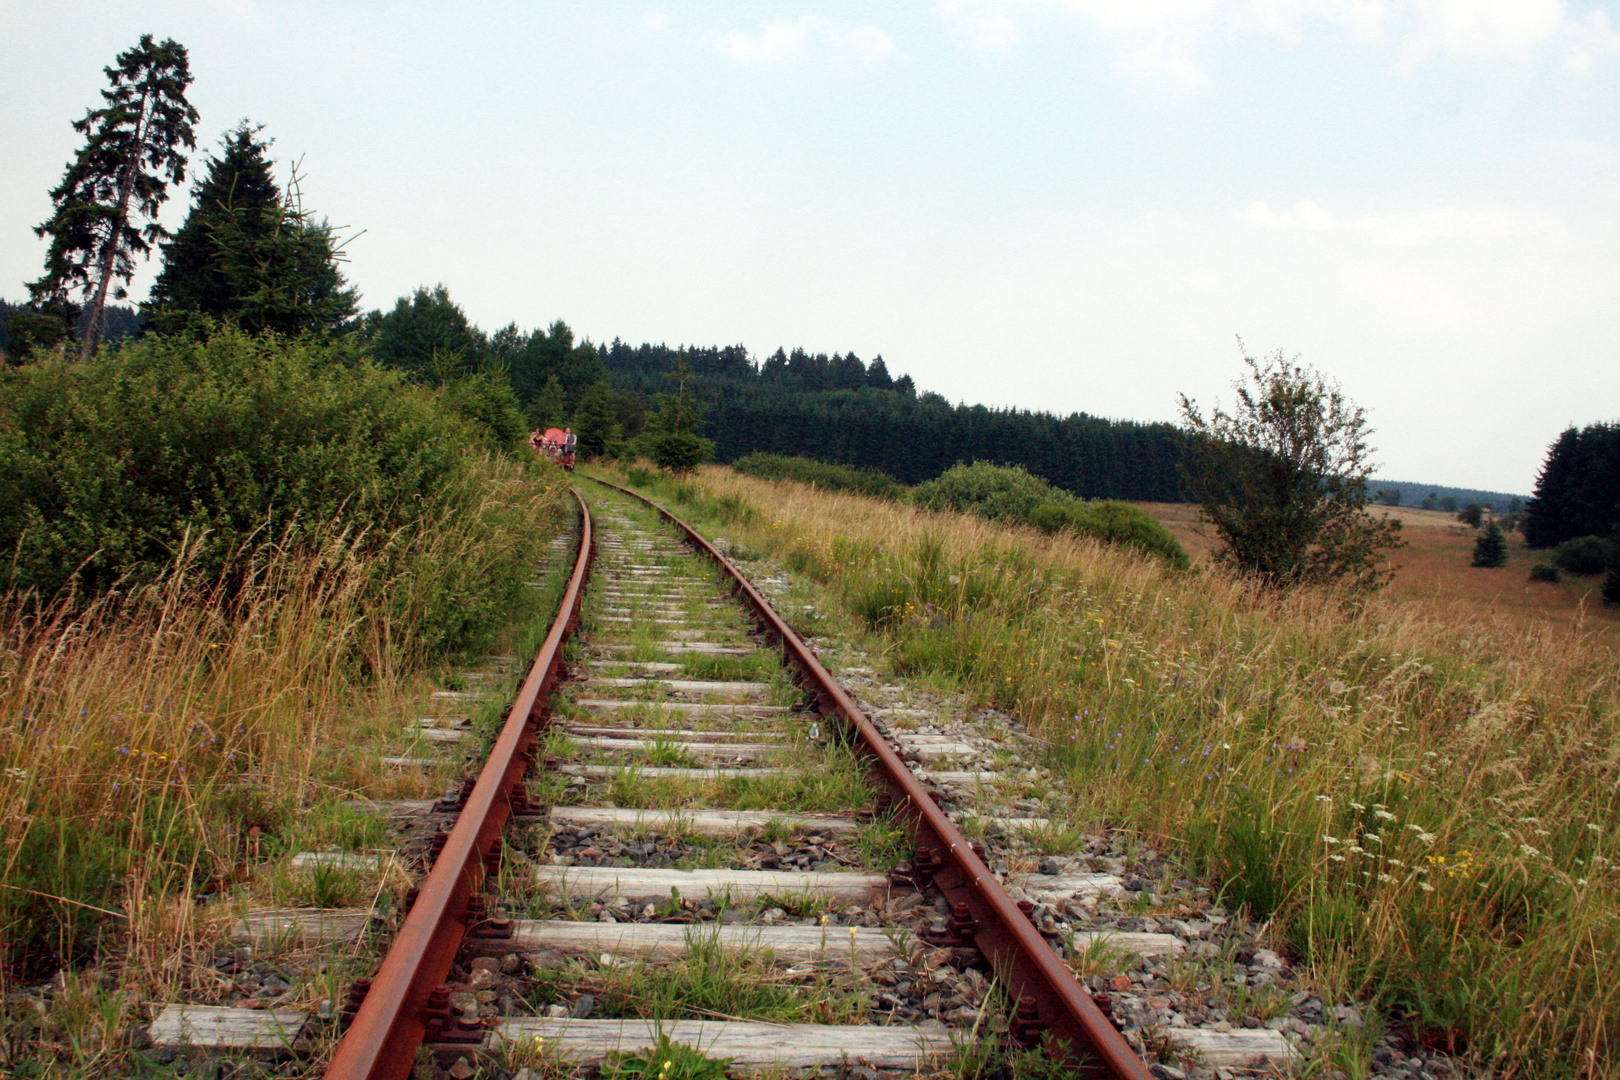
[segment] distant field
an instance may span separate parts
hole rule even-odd
[[[1527,579],[1531,565],[1550,560],[1551,552],[1529,551],[1519,533],[1508,533],[1509,563],[1498,569],[1482,569],[1469,566],[1476,532],[1456,520],[1454,513],[1399,507],[1384,510],[1402,521],[1407,546],[1392,554],[1398,570],[1390,588],[1394,594],[1440,604],[1467,605],[1481,614],[1524,623],[1537,623],[1603,633],[1620,642],[1620,607],[1604,608],[1600,596],[1601,576],[1577,578],[1566,575],[1558,584],[1532,583]],[[1191,504],[1139,503],[1165,525],[1187,549],[1195,562],[1207,560],[1214,543],[1197,522],[1197,507]]]

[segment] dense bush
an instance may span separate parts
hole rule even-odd
[[[813,485],[824,490],[847,491],[875,498],[898,501],[905,497],[906,488],[897,481],[879,470],[838,465],[807,458],[754,452],[737,459],[730,466],[743,474],[771,480],[788,480]]]
[[[1615,559],[1613,542],[1598,536],[1585,536],[1568,540],[1558,545],[1555,555],[1555,562],[1561,568],[1575,575],[1590,575],[1600,573]]]
[[[440,394],[443,405],[478,427],[492,448],[502,450],[527,449],[526,441],[529,431],[517,393],[505,376],[486,370],[466,377],[451,380],[442,387]]]
[[[973,513],[991,520],[1030,525],[1034,510],[1043,505],[1072,498],[1019,466],[999,466],[981,460],[969,465],[958,464],[936,478],[918,485],[912,492],[913,504],[928,510]]]
[[[1620,605],[1620,566],[1610,567],[1603,583],[1601,593],[1602,599],[1605,605]]]
[[[1114,500],[1083,501],[1018,467],[997,466],[984,461],[958,466],[912,490],[913,502],[926,509],[976,513],[991,520],[1030,525],[1049,533],[1069,531],[1111,543],[1123,544],[1160,557],[1179,569],[1191,565],[1186,552],[1163,525],[1142,509]]]
[[[1559,570],[1556,566],[1546,563],[1537,563],[1530,568],[1529,575],[1529,580],[1537,582],[1555,583],[1560,580]]]
[[[1157,556],[1179,569],[1190,567],[1190,559],[1183,548],[1164,526],[1143,509],[1113,499],[1047,504],[1037,507],[1029,523],[1049,533],[1067,530],[1106,542],[1126,545]]]
[[[238,552],[269,539],[288,545],[338,523],[380,545],[427,515],[443,515],[445,498],[464,498],[464,453],[476,435],[432,390],[412,386],[371,364],[346,343],[248,336],[227,328],[200,342],[152,337],[103,354],[90,365],[45,358],[0,376],[0,584],[50,594],[70,584],[95,592],[124,576],[143,581],[173,562],[184,547],[196,571],[212,576],[228,572]]]

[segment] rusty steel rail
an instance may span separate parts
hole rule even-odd
[[[424,1039],[482,1043],[482,1025],[464,1031],[449,1011],[443,985],[464,937],[484,919],[479,893],[502,828],[512,813],[515,792],[533,760],[535,739],[547,715],[547,699],[562,673],[562,646],[577,625],[583,590],[595,550],[592,519],[576,491],[580,514],[579,541],[573,571],[554,623],[512,705],[506,721],[482,769],[379,970],[368,986],[358,983],[355,995],[365,994],[324,1076],[329,1080],[407,1080]]]
[[[840,718],[854,736],[854,745],[870,759],[885,790],[879,801],[896,812],[917,847],[913,865],[920,885],[930,879],[952,905],[951,928],[978,948],[1007,983],[1018,1008],[1012,1020],[1014,1034],[1029,1039],[1043,1031],[1051,1034],[1083,1076],[1116,1080],[1152,1080],[1145,1065],[988,869],[980,852],[960,832],[852,698],[820,662],[813,650],[780,616],[766,598],[713,545],[679,517],[634,491],[591,477],[595,481],[644,502],[685,533],[692,544],[718,564],[730,579],[731,587],[753,611],[763,634],[784,652],[803,689],[815,697],[821,715]]]

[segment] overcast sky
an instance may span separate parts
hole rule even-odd
[[[41,271],[49,192],[82,140],[69,126],[99,101],[103,68],[147,31],[189,47],[201,153],[243,116],[265,125],[279,162],[303,159],[305,206],[358,231],[348,271],[370,309],[440,281],[484,329],[565,321],[591,340],[745,345],[760,359],[781,346],[873,357],[953,400],[1143,420],[1174,420],[1177,392],[1229,404],[1242,354],[1283,350],[1332,375],[1371,416],[1384,477],[1528,493],[1550,442],[1567,425],[1620,419],[1620,0],[953,0],[912,3],[360,3],[0,0],[0,296],[17,300]],[[178,192],[164,218],[177,226],[189,200]],[[131,290],[142,299],[156,267],[149,263]]]

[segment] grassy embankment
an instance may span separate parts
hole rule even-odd
[[[452,620],[461,650],[498,647],[500,627],[544,601],[525,589],[546,541],[568,520],[572,505],[561,470],[470,451],[462,477],[417,524],[383,544],[339,526],[288,549],[268,542],[252,553],[253,585],[198,575],[184,550],[166,572],[131,590],[33,608],[25,595],[0,596],[0,838],[1,983],[16,987],[58,971],[49,1014],[7,1010],[0,1061],[42,1075],[105,1076],[129,1051],[124,1037],[142,1001],[208,998],[195,967],[249,904],[326,906],[372,900],[329,874],[293,880],[280,865],[300,847],[388,847],[381,822],[343,810],[346,798],[428,797],[442,788],[442,777],[390,772],[378,764],[379,753],[399,752],[409,707],[430,687],[429,672],[456,659],[445,652],[443,622]]]
[[[727,533],[768,550],[822,583],[874,631],[896,671],[941,680],[1022,717],[1047,742],[1049,763],[1065,777],[1074,824],[1089,829],[1124,828],[1176,851],[1223,887],[1226,900],[1270,920],[1326,994],[1369,996],[1420,1036],[1469,1055],[1499,1075],[1617,1075],[1620,1059],[1620,861],[1615,838],[1620,785],[1620,656],[1605,634],[1559,633],[1473,608],[1416,602],[1390,591],[1354,608],[1323,594],[1268,595],[1208,571],[1183,572],[1092,542],[708,469],[694,483],[727,510]]]

